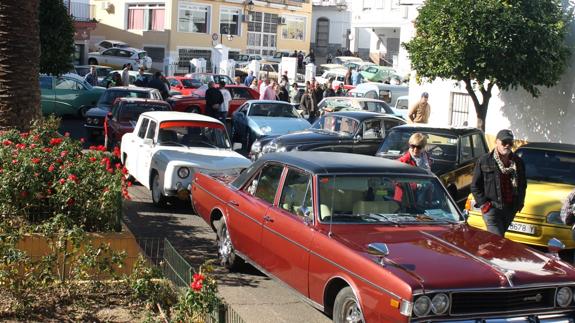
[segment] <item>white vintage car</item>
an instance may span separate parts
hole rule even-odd
[[[216,175],[236,175],[251,164],[250,160],[233,151],[224,126],[221,122],[213,118],[198,114],[191,113],[158,111],[156,112],[146,112],[140,115],[133,132],[124,135],[121,142],[121,159],[128,171],[129,175],[133,177],[145,187],[151,190],[153,203],[158,206],[165,205],[168,197],[188,198],[190,193],[188,189],[195,172],[201,172]]]

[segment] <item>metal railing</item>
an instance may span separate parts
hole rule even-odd
[[[64,0],[64,3],[67,8],[70,15],[73,16],[76,21],[91,21],[94,17],[94,5],[90,5],[89,3],[79,2],[71,0]]]

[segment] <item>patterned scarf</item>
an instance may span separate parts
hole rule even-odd
[[[517,191],[518,186],[517,179],[517,171],[516,164],[510,155],[510,161],[511,163],[509,167],[505,167],[499,156],[498,152],[494,149],[493,154],[494,158],[500,170],[503,174],[510,175],[511,179],[511,181],[514,191]]]

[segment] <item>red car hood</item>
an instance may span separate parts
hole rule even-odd
[[[386,268],[407,282],[415,289],[490,288],[518,286],[537,283],[571,282],[575,280],[575,268],[565,263],[553,259],[542,253],[487,232],[472,228],[464,224],[449,226],[405,226],[401,227],[362,225],[340,227],[336,224],[332,228],[333,237],[373,261],[378,259],[367,252],[369,243],[386,243],[390,254],[384,259]]]

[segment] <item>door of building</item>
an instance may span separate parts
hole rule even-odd
[[[329,48],[329,28],[330,22],[328,18],[322,17],[317,20],[316,27],[316,56],[326,56],[328,52]]]

